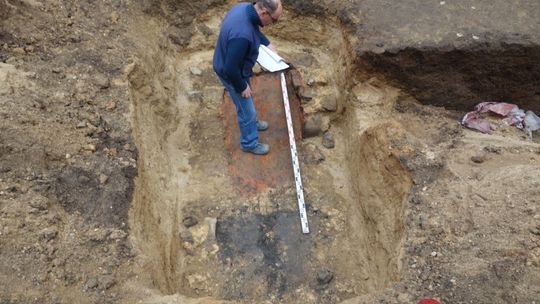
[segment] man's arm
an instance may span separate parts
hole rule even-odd
[[[273,51],[277,53],[277,49],[275,47],[263,33],[259,31],[259,34],[261,43],[269,48]]]
[[[250,42],[244,38],[233,38],[228,43],[224,65],[224,72],[228,79],[231,83],[237,92],[241,93],[247,89],[248,85],[246,81],[242,79],[241,68],[243,59],[245,55],[248,50]]]
[[[259,31],[259,35],[261,44],[265,45],[263,46],[268,46],[270,45],[270,41],[269,40],[263,33]]]

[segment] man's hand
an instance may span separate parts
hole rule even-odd
[[[268,48],[277,54],[277,51],[276,47],[272,44],[270,44],[269,43]]]
[[[241,94],[243,98],[249,98],[251,95],[252,94],[251,91],[249,84],[248,84],[246,88]]]

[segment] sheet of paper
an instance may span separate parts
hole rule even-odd
[[[289,66],[279,55],[264,45],[260,45],[259,50],[259,55],[256,61],[266,70],[272,72],[280,71],[288,68]]]

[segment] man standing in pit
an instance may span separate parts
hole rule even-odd
[[[265,131],[268,127],[268,123],[257,119],[250,86],[249,79],[252,75],[252,69],[257,60],[260,43],[275,50],[263,33],[261,33],[259,28],[276,23],[282,14],[281,0],[258,0],[254,3],[241,3],[234,5],[226,15],[222,23],[215,49],[213,60],[213,68],[234,102],[236,108],[238,124],[240,131],[240,146],[243,151],[261,155],[267,154],[270,148],[268,144],[259,142],[258,131]]]

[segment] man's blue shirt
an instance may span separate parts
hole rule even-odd
[[[258,55],[258,51],[260,44],[269,45],[269,41],[260,31],[261,21],[252,3],[239,3],[232,7],[224,18],[214,52],[213,65],[215,71],[219,76],[232,84],[236,91],[240,93],[246,89],[249,79],[252,75],[252,69],[256,62]]]

